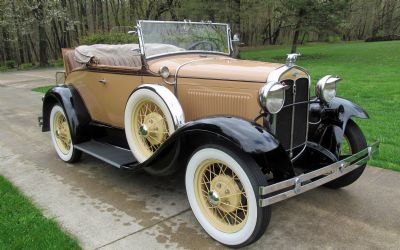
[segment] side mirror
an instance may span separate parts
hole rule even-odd
[[[65,77],[66,79],[65,71],[58,71],[60,72],[56,72],[56,85],[64,85],[65,83]]]

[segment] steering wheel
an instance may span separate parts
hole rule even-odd
[[[206,40],[201,40],[203,41],[199,41],[192,44],[186,49],[189,50],[193,50],[200,45],[204,44],[208,44],[213,52],[217,47],[217,45],[213,42]]]

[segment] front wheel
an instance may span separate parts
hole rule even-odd
[[[252,243],[262,236],[269,222],[271,215],[270,207],[261,207],[257,204],[260,197],[258,190],[259,186],[263,186],[267,185],[266,179],[259,167],[253,159],[243,153],[230,150],[228,148],[217,145],[206,145],[195,152],[191,157],[188,163],[185,178],[185,182],[188,199],[193,212],[200,224],[211,237],[225,245],[232,247],[241,247]]]
[[[361,130],[358,126],[353,120],[349,120],[346,126],[344,137],[342,141],[340,153],[341,158],[354,154],[366,148],[367,146],[367,142]],[[364,165],[348,173],[343,176],[325,184],[325,186],[330,188],[337,189],[347,186],[351,184],[357,180],[362,174],[367,164]]]

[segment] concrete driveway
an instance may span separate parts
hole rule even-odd
[[[54,69],[0,73],[0,174],[8,178],[39,206],[46,216],[55,218],[63,228],[77,238],[84,249],[142,249],[189,248],[194,249],[223,248],[204,233],[190,210],[186,197],[182,172],[176,176],[162,178],[150,176],[144,173],[134,173],[116,169],[91,157],[85,155],[80,163],[72,165],[64,163],[58,159],[52,146],[49,133],[41,133],[37,123],[37,117],[41,112],[41,94],[32,92],[31,88],[50,84],[54,82]],[[273,205],[271,222],[264,236],[249,248],[256,249],[400,249],[400,173],[369,167],[359,181],[347,188],[340,190],[333,190],[319,188],[292,199]]]

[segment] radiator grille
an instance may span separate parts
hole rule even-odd
[[[298,103],[308,101],[309,97],[309,83],[307,78],[300,78],[295,81],[291,80],[284,80],[285,85],[289,85],[291,87],[285,91],[285,104],[281,111],[275,116],[275,131],[276,135],[285,149],[289,150],[305,143],[307,139],[308,113],[308,103]],[[298,104],[292,105],[294,103]]]

